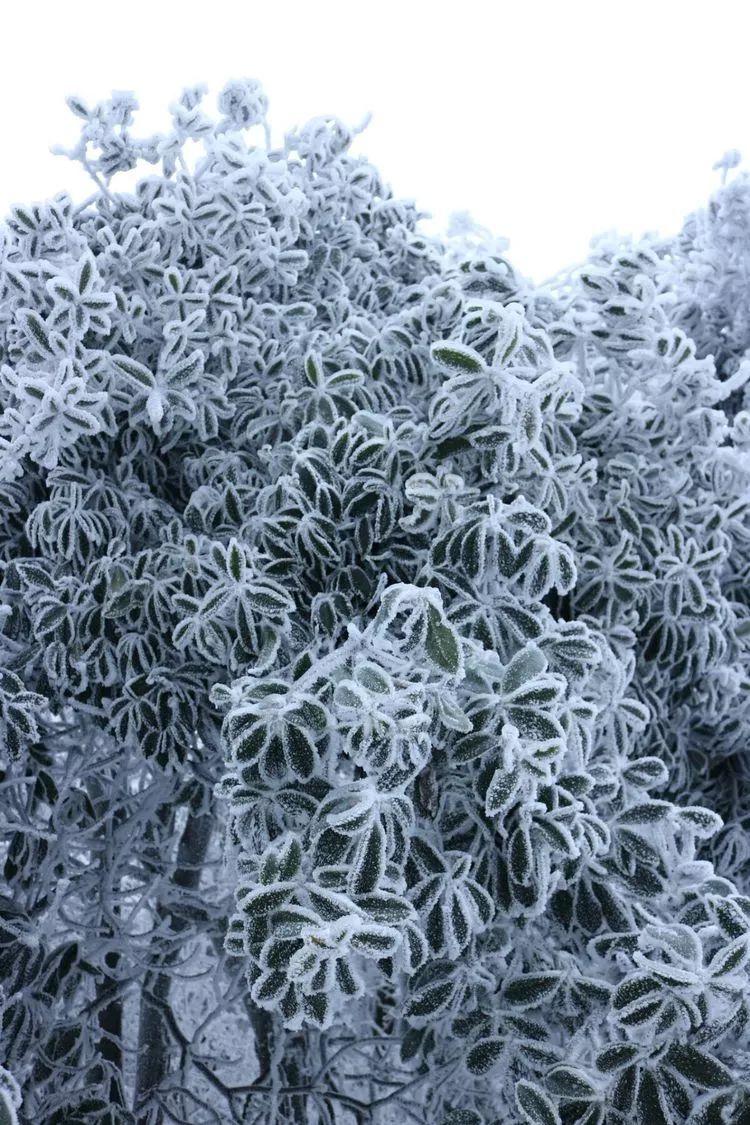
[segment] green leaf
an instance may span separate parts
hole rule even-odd
[[[16,566],[24,582],[30,585],[45,589],[53,593],[56,587],[54,581],[43,567],[37,563],[31,562],[17,562]]]
[[[546,1078],[547,1086],[552,1093],[560,1097],[587,1099],[596,1097],[597,1089],[586,1074],[581,1070],[570,1066],[562,1065],[551,1069]]]
[[[302,857],[302,850],[301,845],[298,839],[294,836],[289,842],[279,860],[279,876],[281,880],[286,881],[293,879],[300,869]]]
[[[664,785],[668,778],[668,772],[665,762],[655,757],[645,757],[634,760],[623,769],[623,777],[630,784],[643,789]]]
[[[510,696],[519,689],[522,685],[535,678],[546,670],[547,662],[543,652],[536,645],[530,644],[517,653],[505,667],[500,684],[501,690],[504,696]]]
[[[287,721],[308,728],[318,735],[326,730],[328,723],[328,717],[325,708],[313,699],[303,699],[298,709],[287,714]]]
[[[22,327],[31,342],[39,347],[44,352],[50,356],[54,354],[50,342],[48,331],[42,318],[35,312],[29,309],[24,309],[17,312]]]
[[[488,816],[497,816],[511,805],[517,793],[520,780],[520,770],[516,768],[508,772],[501,769],[496,770],[488,787],[485,799],[485,810]]]
[[[747,934],[750,929],[750,920],[745,914],[738,903],[732,899],[716,900],[715,908],[718,922],[725,934],[731,938],[736,938]]]
[[[303,728],[288,724],[286,724],[284,742],[286,755],[289,766],[294,774],[301,780],[306,780],[311,777],[315,769],[316,757],[314,745],[307,731]]]
[[[327,378],[326,383],[327,390],[335,390],[343,388],[351,388],[363,385],[364,381],[364,377],[362,373],[356,370],[349,369],[345,369],[337,372]]]
[[[712,1089],[731,1086],[734,1080],[732,1074],[723,1064],[713,1057],[689,1045],[673,1044],[667,1053],[666,1060],[669,1064],[691,1083],[704,1089]]]
[[[669,802],[661,801],[652,801],[643,803],[632,807],[620,815],[619,823],[625,825],[658,823],[668,816],[673,807]]]
[[[251,762],[258,756],[267,745],[270,738],[270,729],[263,723],[253,721],[252,727],[242,722],[242,717],[237,721],[231,715],[226,727],[233,754],[239,762]]]
[[[638,1083],[639,1069],[635,1064],[621,1071],[620,1071],[611,1089],[611,1099],[614,1108],[632,1117],[632,1112]],[[627,1116],[622,1119],[627,1122]]]
[[[453,756],[454,761],[461,763],[471,761],[481,756],[496,745],[496,738],[480,732],[476,732],[457,739]]]
[[[400,936],[396,930],[384,927],[368,926],[357,932],[351,937],[351,947],[371,958],[379,959],[392,956],[400,945]]]
[[[433,344],[431,348],[431,354],[434,360],[444,369],[453,374],[464,373],[479,374],[487,369],[481,356],[474,350],[459,343],[452,342],[448,344]]]
[[[689,828],[700,839],[708,839],[717,833],[721,828],[723,824],[722,818],[716,813],[709,809],[698,806],[688,806],[677,809],[677,817],[679,822]]]
[[[455,632],[443,619],[440,613],[433,605],[428,605],[428,619],[425,649],[428,656],[441,670],[453,675],[458,673],[461,665],[459,641]]]
[[[355,679],[370,692],[387,695],[393,692],[393,682],[390,676],[376,664],[368,661],[363,663],[355,669]]]
[[[364,833],[358,847],[350,880],[351,891],[355,894],[366,894],[376,889],[384,873],[386,858],[386,844],[385,835],[380,822],[376,820],[371,825],[368,831]]]
[[[131,381],[135,383],[139,386],[150,390],[154,388],[156,384],[153,374],[142,364],[128,357],[127,356],[112,356],[112,362],[117,369]]]
[[[550,972],[524,975],[511,981],[505,986],[503,994],[506,1000],[517,1007],[530,1008],[551,1000],[561,985],[563,974],[560,970]]]
[[[63,604],[54,604],[49,606],[40,614],[36,620],[36,626],[37,632],[43,635],[53,631],[66,619],[68,612],[68,607]]]
[[[257,982],[253,988],[253,998],[260,1002],[277,1001],[288,985],[288,979],[286,973],[279,970],[273,970],[264,974]]]
[[[466,1066],[471,1073],[477,1076],[483,1075],[490,1071],[500,1057],[504,1048],[504,1041],[497,1037],[487,1037],[480,1040],[471,1047],[466,1056]]]
[[[701,1101],[700,1106],[696,1108],[690,1119],[690,1125],[725,1125],[730,1122],[734,1125],[746,1125],[750,1118],[750,1098],[745,1094],[738,1103],[730,1093],[726,1092]],[[731,1116],[727,1115],[731,1110]]]
[[[226,563],[228,575],[236,581],[240,582],[244,576],[245,570],[245,557],[244,552],[237,541],[232,539],[227,549],[226,556]]]
[[[525,1122],[529,1125],[561,1125],[558,1113],[548,1096],[536,1085],[523,1080],[516,1083],[515,1092],[516,1102]]]
[[[743,935],[715,953],[708,967],[711,978],[716,979],[736,971],[746,965],[750,951],[750,947],[747,935]]]
[[[241,896],[239,901],[242,910],[245,915],[252,918],[261,918],[267,915],[284,904],[295,890],[295,883],[279,884],[272,888],[262,887],[250,892],[246,897]]]
[[[327,993],[318,992],[312,995],[303,997],[303,1008],[308,1021],[319,1028],[323,1029],[327,1027],[330,1020],[330,999]]]
[[[672,1119],[668,1112],[665,1099],[655,1075],[649,1070],[645,1070],[641,1075],[637,1099],[637,1119],[638,1125],[672,1125]]]
[[[377,893],[359,895],[356,900],[356,905],[376,921],[388,924],[396,924],[414,916],[414,910],[410,903],[395,895],[381,892]]]
[[[528,830],[520,824],[514,831],[510,840],[509,852],[510,868],[513,879],[519,885],[526,885],[530,875],[532,862],[530,840]]]
[[[532,823],[541,832],[549,846],[555,851],[563,853],[571,858],[575,858],[579,853],[571,832],[564,824],[557,822],[546,816],[533,817]]]
[[[404,1008],[404,1015],[407,1020],[422,1020],[435,1018],[447,1008],[454,996],[456,987],[453,979],[448,979],[422,988],[410,997],[407,1001]]]
[[[630,1065],[638,1056],[641,1050],[638,1046],[628,1043],[619,1043],[606,1048],[596,1056],[595,1063],[598,1070],[603,1073],[610,1073],[621,1070]]]
[[[92,255],[86,254],[80,266],[80,270],[78,280],[78,286],[79,294],[84,295],[88,290],[94,274],[94,265]]]
[[[564,732],[558,720],[543,712],[512,707],[508,707],[508,719],[519,731],[522,737],[536,742],[549,743],[562,742],[564,738]]]
[[[251,587],[246,587],[244,593],[252,609],[266,616],[274,618],[294,611],[294,603],[290,596],[269,586],[255,584]]]
[[[438,711],[440,720],[448,729],[463,733],[472,731],[472,724],[469,718],[453,699],[448,696],[441,694],[438,698]]]
[[[659,984],[650,977],[636,976],[621,983],[614,993],[612,1002],[615,1009],[622,1010],[639,1000],[661,990]]]

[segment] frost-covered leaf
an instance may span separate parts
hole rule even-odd
[[[560,1125],[560,1118],[553,1103],[540,1087],[533,1083],[526,1081],[518,1081],[515,1088],[515,1100],[523,1120],[531,1125]]]
[[[466,1056],[466,1067],[474,1075],[482,1076],[492,1069],[504,1050],[504,1043],[502,1039],[497,1037],[489,1037],[480,1040],[471,1047]]]

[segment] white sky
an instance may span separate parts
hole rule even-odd
[[[372,122],[355,147],[377,165],[398,195],[415,200],[443,228],[451,211],[465,210],[495,234],[510,238],[510,259],[536,281],[584,257],[591,235],[615,228],[626,233],[675,232],[685,214],[705,201],[719,179],[710,166],[729,148],[739,148],[750,167],[750,100],[748,96],[748,0],[560,0],[556,3],[527,0],[340,0],[204,0],[67,1],[11,0],[2,16],[3,64],[0,73],[3,151],[0,213],[14,202],[37,200],[65,187],[79,199],[89,188],[73,163],[48,153],[49,145],[74,141],[74,120],[62,101],[70,93],[94,102],[116,89],[134,89],[142,106],[139,118],[143,134],[165,125],[165,107],[187,85],[204,81],[212,98],[229,78],[258,77],[268,93],[274,142],[292,126],[323,112],[355,125],[371,110]]]

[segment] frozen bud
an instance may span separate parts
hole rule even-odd
[[[131,91],[115,91],[109,102],[109,119],[112,124],[128,127],[133,123],[133,112],[139,108],[138,100]]]
[[[197,107],[206,93],[208,89],[206,85],[201,83],[184,89],[179,100],[181,105],[187,110],[191,110]]]
[[[724,153],[720,159],[714,163],[713,170],[718,170],[726,172],[733,169],[739,165],[742,159],[741,152],[736,149],[731,149]]]
[[[266,115],[268,107],[267,98],[261,86],[256,80],[244,79],[228,83],[220,93],[218,103],[220,111],[228,118],[231,124],[239,128],[249,128],[263,121]]]

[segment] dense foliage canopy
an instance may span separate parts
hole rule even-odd
[[[419,212],[394,198],[339,120],[317,119],[271,148],[263,90],[248,80],[226,86],[212,121],[196,88],[173,105],[171,133],[141,140],[131,131],[135,100],[122,94],[91,109],[71,98],[83,130],[73,152],[97,183],[94,196],[15,207],[0,231],[0,851],[4,880],[0,902],[0,1120],[63,1125],[258,1123],[481,1125],[719,1125],[750,1120],[750,774],[747,745],[750,728],[750,179],[736,173],[673,240],[598,241],[584,266],[537,287],[470,232],[438,241],[419,232]],[[116,189],[117,175],[146,161],[157,167],[130,192]]]

